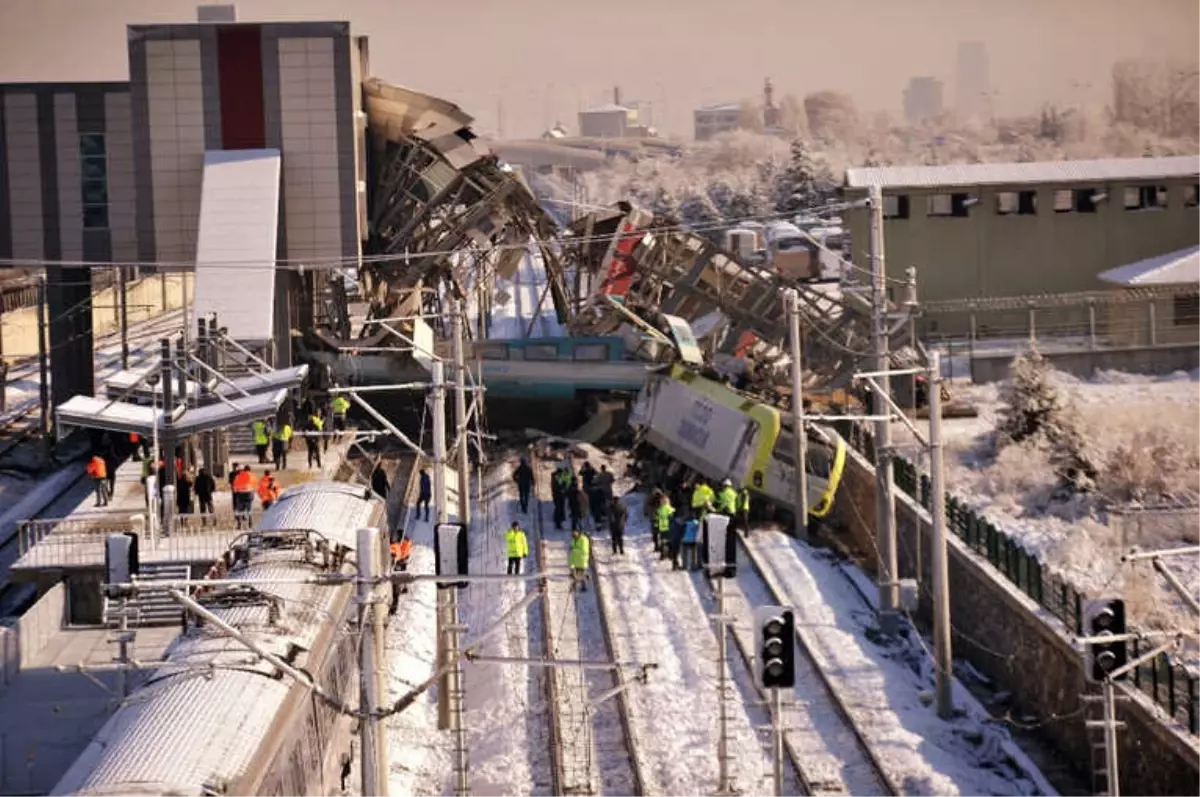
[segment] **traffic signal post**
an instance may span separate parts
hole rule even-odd
[[[795,655],[796,635],[794,614],[791,609],[780,606],[763,606],[754,610],[756,649],[755,674],[758,684],[763,691],[770,690],[772,707],[773,765],[774,794],[778,797],[782,794],[782,783],[784,763],[782,707],[782,690],[795,688]]]

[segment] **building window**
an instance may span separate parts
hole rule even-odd
[[[83,225],[84,229],[104,229],[109,226],[108,213],[106,144],[104,135],[99,133],[86,133],[80,135],[79,142],[81,165],[81,183]]]
[[[905,219],[909,218],[909,199],[908,195],[885,195],[883,198],[883,214],[885,219]]]
[[[969,213],[968,208],[973,203],[969,201],[969,195],[965,193],[955,193],[951,194],[935,194],[928,197],[927,216],[956,217],[967,217]]]
[[[1066,213],[1075,210],[1074,196],[1073,192],[1068,189],[1063,189],[1054,191],[1054,213]]]
[[[1144,185],[1140,186],[1127,186],[1124,191],[1124,206],[1126,210],[1151,210],[1162,209],[1167,206],[1167,190],[1165,186]]]
[[[1200,326],[1200,293],[1173,296],[1173,322],[1175,326]]]
[[[1020,192],[1000,192],[996,193],[997,207],[997,214],[1002,215],[1036,215],[1037,191],[1022,191]]]
[[[1200,206],[1200,184],[1192,184],[1184,187],[1184,207],[1195,207]]]
[[[574,360],[578,362],[603,362],[609,360],[608,349],[608,345],[604,343],[592,343],[588,344],[577,344],[574,348]]]
[[[1081,213],[1096,213],[1096,197],[1098,193],[1096,189],[1076,189],[1074,192],[1074,211]]]
[[[506,345],[502,344],[484,344],[476,347],[476,353],[479,358],[483,360],[508,360],[508,349]]]
[[[544,344],[524,346],[524,359],[528,361],[551,361],[559,359],[557,346]]]

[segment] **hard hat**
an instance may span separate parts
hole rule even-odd
[[[732,486],[732,481],[728,478],[727,478],[722,481],[723,486],[729,487]]]

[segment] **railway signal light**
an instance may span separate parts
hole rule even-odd
[[[1082,606],[1080,631],[1086,637],[1097,637],[1120,636],[1126,634],[1125,606],[1122,599],[1087,599]],[[1090,642],[1085,645],[1085,675],[1092,682],[1103,682],[1109,673],[1125,665],[1128,659],[1127,640],[1118,639],[1111,642]]]
[[[757,608],[754,613],[756,637],[756,675],[759,685],[764,689],[794,688],[795,684],[795,622],[792,610],[777,605]]]
[[[703,543],[702,548],[705,564],[709,573],[726,578],[736,578],[736,535],[729,530],[731,518],[725,515],[709,513],[702,522]]]
[[[434,540],[436,576],[468,576],[468,542],[466,525],[458,523],[437,524]],[[438,580],[437,585],[438,589],[465,588],[469,582],[463,581]]]

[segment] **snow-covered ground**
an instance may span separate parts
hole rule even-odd
[[[947,448],[946,465],[949,490],[988,517],[1027,550],[1088,594],[1122,592],[1130,605],[1131,620],[1141,625],[1195,627],[1195,619],[1147,562],[1122,564],[1119,557],[1133,547],[1155,550],[1197,544],[1200,526],[1194,507],[1176,513],[1123,518],[1108,511],[1101,496],[1087,496],[1064,502],[1053,498],[1056,479],[1042,456],[1013,446],[994,457],[990,442],[1003,408],[1000,384],[954,383],[953,393],[979,407],[978,418],[945,420],[943,428]],[[1107,482],[1119,488],[1122,479],[1162,480],[1187,507],[1200,495],[1200,378],[1196,371],[1159,377],[1103,372],[1088,381],[1060,373],[1055,376],[1065,395],[1076,405],[1087,440],[1112,476]],[[1172,558],[1169,563],[1195,596],[1200,594],[1200,558],[1186,556]],[[907,431],[896,425],[896,439],[907,439]]]

